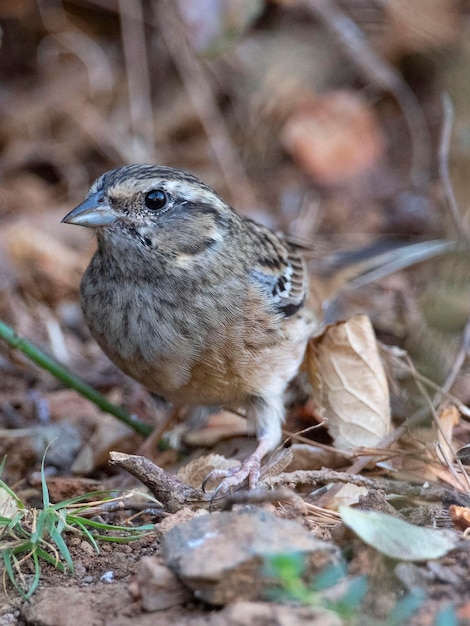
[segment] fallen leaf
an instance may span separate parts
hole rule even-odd
[[[454,505],[449,506],[449,513],[452,521],[457,529],[464,531],[470,527],[470,508]]]
[[[455,453],[451,445],[454,427],[460,423],[460,412],[454,404],[443,408],[440,412],[438,416],[440,428],[438,431],[438,444],[436,447],[436,454],[443,465],[447,466],[453,462],[455,457]]]
[[[349,452],[358,446],[373,447],[389,433],[391,419],[388,384],[378,350],[373,328],[367,316],[359,315],[346,322],[341,322],[328,326],[320,336],[311,340],[307,360],[310,381],[316,394],[316,399],[320,406],[320,413],[327,421],[327,426],[337,448]]]
[[[425,561],[442,557],[455,548],[460,540],[458,534],[451,530],[445,529],[433,529],[414,525],[405,521],[377,511],[364,511],[343,506],[338,509],[343,522],[352,530],[366,543],[383,554],[393,559],[405,561]]]
[[[344,91],[337,91],[321,96],[302,106],[288,119],[283,129],[281,138],[285,148],[299,163],[302,167],[320,183],[328,185],[343,184],[345,179],[357,177],[373,167],[384,154],[384,140],[375,115],[371,107],[355,93]]]
[[[14,494],[9,488],[5,488],[0,485],[0,516],[4,518],[12,519],[16,514],[19,510],[19,501]]]
[[[77,287],[86,264],[86,258],[46,232],[28,224],[26,220],[21,220],[8,226],[2,233],[2,245],[6,240],[6,248],[8,255],[18,274],[18,280],[22,288],[40,302],[55,303],[67,297],[76,297]]]
[[[217,454],[209,454],[192,460],[178,470],[177,475],[180,480],[188,485],[199,489],[204,479],[212,470],[216,469],[227,470],[236,466],[240,463],[233,459],[228,459],[221,455]]]

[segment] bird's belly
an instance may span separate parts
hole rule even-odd
[[[120,369],[154,393],[175,404],[204,405],[212,405],[235,404],[242,402],[246,394],[243,382],[234,370],[234,364],[224,355],[205,354],[199,356],[198,360],[188,358],[186,353],[175,352],[171,355],[155,352],[155,357],[151,361],[143,360],[137,352],[133,359],[128,354],[124,357],[97,337],[98,342],[109,357]]]
[[[105,293],[89,281],[82,282],[81,301],[87,323],[93,335],[107,356],[125,373],[153,392],[176,404],[207,405],[240,405],[250,396],[281,393],[295,374],[302,359],[307,339],[307,325],[300,315],[290,319],[288,330],[281,331],[276,325],[267,330],[246,320],[240,315],[216,324],[209,307],[196,309],[193,301],[165,306],[150,289],[137,290],[136,286],[127,290],[111,288]],[[133,295],[127,299],[122,296],[123,291]],[[244,328],[250,322],[250,333]]]
[[[103,303],[108,301],[101,293],[101,298],[90,298],[88,293],[86,298],[82,297],[82,306],[90,331],[106,355],[126,374],[143,385],[148,389],[174,403],[202,405],[235,403],[243,397],[243,391],[239,373],[240,365],[232,357],[237,351],[215,336],[202,316],[192,314],[193,322],[190,326],[183,318],[182,309],[159,307],[152,303],[152,310],[143,298],[127,302],[112,302],[107,314],[103,314]],[[99,315],[96,309],[99,305],[101,309]]]
[[[149,347],[146,343],[146,359],[142,358],[141,351],[133,341],[135,352],[131,355],[127,349],[122,353],[115,349],[116,343],[106,341],[102,336],[94,335],[103,350],[120,369],[154,393],[175,404],[204,405],[219,405],[242,406],[250,396],[269,394],[279,395],[296,373],[304,353],[306,338],[299,338],[299,342],[293,342],[291,337],[287,346],[283,341],[248,354],[239,346],[221,345],[216,342],[209,348],[201,352],[191,350],[181,342],[179,349],[169,353],[165,350],[158,350],[158,343],[154,348],[153,358],[149,358]]]

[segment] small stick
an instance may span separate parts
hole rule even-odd
[[[439,150],[439,174],[452,219],[458,236],[462,236],[466,231],[458,205],[455,196],[449,172],[449,151],[452,132],[454,113],[452,102],[450,96],[446,93],[442,95],[443,115],[443,122],[441,132]]]
[[[54,377],[68,387],[73,389],[92,402],[102,410],[112,415],[129,426],[140,435],[147,436],[152,432],[152,427],[140,421],[135,415],[131,415],[121,407],[119,407],[112,403],[104,396],[71,372],[52,357],[46,354],[31,342],[17,335],[11,327],[0,320],[0,338],[4,339],[11,347],[18,349],[37,365],[43,369],[50,372]]]
[[[151,83],[146,46],[143,11],[141,0],[130,3],[125,0],[119,0],[119,11],[121,26],[121,32],[128,88],[129,110],[132,133],[131,160],[137,161],[156,162],[154,142],[155,135],[150,87]]]
[[[284,487],[294,488],[299,485],[324,484],[332,483],[351,484],[369,489],[381,489],[387,493],[400,495],[406,497],[419,498],[428,501],[453,502],[463,506],[470,506],[470,496],[457,490],[426,483],[426,486],[422,484],[412,484],[408,482],[383,479],[373,479],[357,474],[352,474],[348,472],[341,472],[325,468],[320,470],[299,470],[289,473],[283,473],[269,479],[269,485],[275,488]]]
[[[240,158],[227,130],[223,117],[216,103],[206,71],[187,38],[177,7],[177,3],[173,1],[155,2],[155,15],[161,36],[170,54],[208,138],[216,160],[219,165],[232,196],[238,200],[240,208],[244,209],[256,206],[255,197],[252,187],[241,162]]]
[[[196,489],[184,483],[173,474],[167,472],[143,456],[129,455],[111,450],[110,455],[110,464],[116,466],[121,467],[139,480],[148,488],[159,502],[161,502],[165,509],[170,511],[175,512],[186,506],[191,507],[195,505],[204,506],[205,501],[207,504],[208,499],[201,489]]]

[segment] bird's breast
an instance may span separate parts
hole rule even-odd
[[[264,389],[283,388],[293,376],[300,361],[307,337],[303,320],[290,318],[287,332],[280,315],[268,314],[261,296],[236,284],[209,290],[202,288],[200,282],[182,284],[177,282],[162,284],[139,280],[137,276],[117,274],[103,278],[103,269],[94,267],[93,262],[84,275],[81,286],[81,303],[85,318],[92,334],[108,357],[123,371],[153,392],[175,403],[200,405],[239,404],[248,396],[264,393]]]

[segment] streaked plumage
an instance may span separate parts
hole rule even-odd
[[[126,373],[155,393],[177,404],[204,405],[222,405],[244,410],[259,442],[258,450],[243,463],[238,472],[225,477],[219,491],[226,492],[249,476],[251,487],[257,483],[260,459],[279,443],[284,415],[283,396],[287,384],[295,375],[302,360],[307,340],[315,326],[315,319],[305,305],[308,287],[306,268],[299,249],[282,236],[234,212],[215,192],[192,175],[171,168],[147,165],[132,165],[107,172],[94,183],[86,200],[65,217],[64,221],[95,228],[99,245],[81,282],[81,305],[90,330],[106,354]]]

